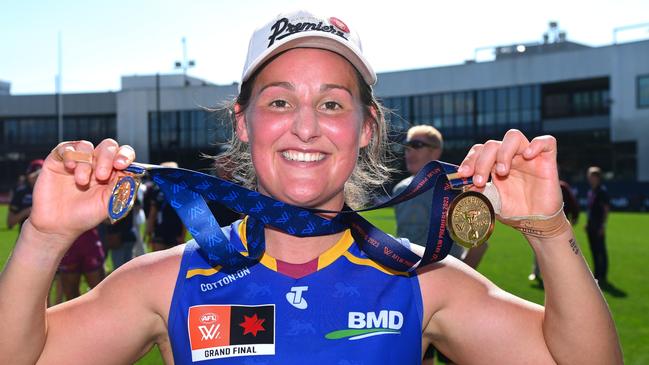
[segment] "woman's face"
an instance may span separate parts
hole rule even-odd
[[[300,206],[339,210],[344,202],[343,186],[355,167],[360,147],[367,146],[371,137],[371,127],[366,118],[360,98],[355,71],[350,63],[336,53],[318,49],[297,48],[285,52],[266,65],[256,78],[249,105],[243,113],[237,113],[237,132],[240,139],[249,144],[259,186],[259,191],[282,201]]]

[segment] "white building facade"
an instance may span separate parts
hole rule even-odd
[[[561,175],[570,181],[579,183],[589,165],[601,165],[609,181],[642,187],[649,185],[649,40],[594,48],[571,43],[528,46],[525,52],[499,52],[493,61],[385,73],[379,74],[375,92],[391,111],[392,139],[398,142],[411,124],[432,124],[445,135],[445,160],[458,163],[471,145],[492,138],[501,138],[506,129],[519,128],[531,137],[551,133],[558,138]],[[122,77],[122,90],[115,92],[62,95],[63,139],[87,139],[96,143],[107,137],[116,138],[120,143],[132,145],[137,152],[138,161],[156,163],[167,160],[176,160],[185,168],[205,168],[210,162],[199,158],[199,153],[214,154],[220,150],[217,143],[225,143],[231,135],[231,128],[223,108],[238,93],[238,85],[214,85],[198,79],[181,75]],[[31,159],[43,158],[58,141],[58,111],[57,95],[11,95],[9,83],[2,81],[0,88],[0,191],[8,190]]]

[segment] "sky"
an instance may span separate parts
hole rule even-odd
[[[618,29],[618,40],[622,42],[649,38],[649,0],[576,1],[568,0],[523,1],[497,0],[394,1],[327,0],[315,1],[275,0],[266,1],[240,0],[227,1],[215,0],[150,0],[72,1],[0,0],[0,80],[11,83],[11,94],[34,94],[53,93],[59,66],[58,38],[61,38],[61,88],[64,93],[119,91],[121,76],[180,73],[173,65],[183,59],[182,37],[186,38],[187,58],[195,61],[195,66],[189,69],[188,74],[216,84],[229,84],[239,81],[250,35],[254,30],[282,12],[303,8],[319,14],[337,17],[359,32],[366,57],[378,73],[383,72],[459,64],[474,58],[477,49],[493,46],[541,41],[550,21],[557,21],[559,28],[567,33],[568,40],[592,46],[612,45],[614,29]],[[645,23],[645,27],[624,30],[618,28]],[[489,57],[489,51],[481,51],[476,54],[481,58]]]

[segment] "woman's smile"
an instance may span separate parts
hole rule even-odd
[[[292,150],[286,150],[281,152],[282,156],[288,161],[294,162],[298,162],[313,163],[321,161],[326,157],[324,153],[316,152],[308,152]]]

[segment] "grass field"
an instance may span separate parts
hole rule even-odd
[[[609,253],[610,271],[609,277],[614,287],[604,293],[612,311],[621,340],[626,364],[631,365],[642,365],[649,364],[649,287],[646,282],[649,275],[649,213],[612,213],[609,222],[607,236],[607,244]],[[490,246],[479,268],[480,272],[502,288],[523,298],[542,304],[544,294],[541,288],[527,280],[532,262],[531,249],[519,234],[512,229],[498,225],[490,241]],[[393,234],[396,228],[391,208],[364,214],[367,218],[386,232]],[[4,228],[0,232],[0,266],[3,267],[16,239],[17,231]],[[590,254],[584,230],[585,217],[582,216],[576,228],[577,239],[590,264]],[[161,364],[160,354],[155,349],[137,363],[138,365]],[[4,227],[7,206],[0,206],[0,227]]]

